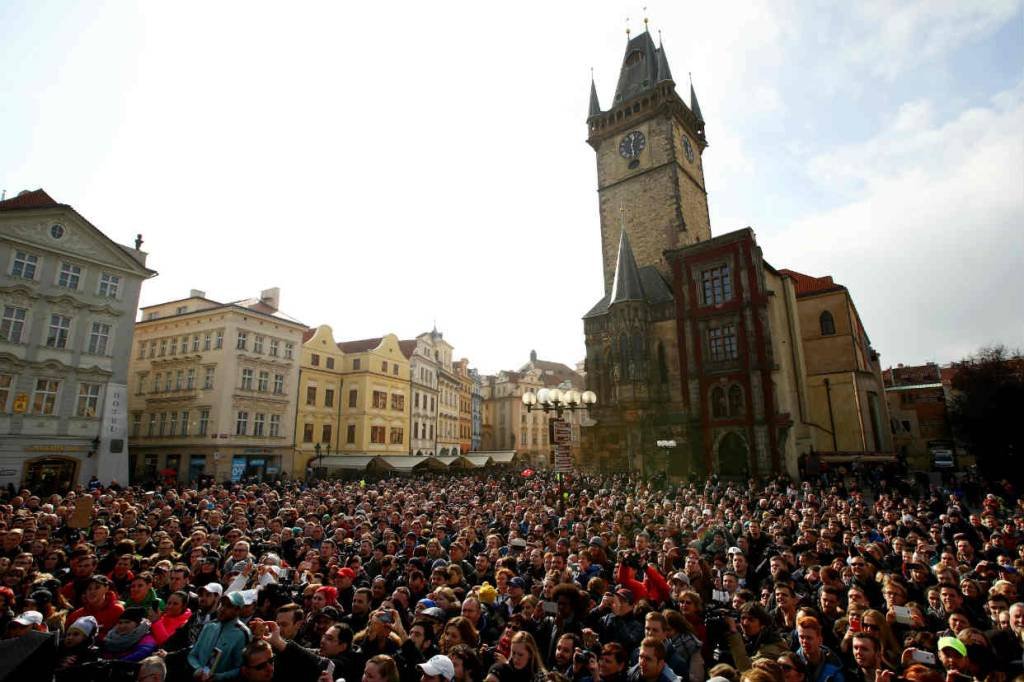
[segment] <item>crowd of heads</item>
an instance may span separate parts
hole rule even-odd
[[[476,473],[359,480],[105,489],[95,485],[41,498],[27,489],[8,496],[0,508],[0,641],[52,647],[52,677],[66,679],[217,680],[221,679],[374,682],[672,681],[759,682],[878,682],[1013,678],[1022,673],[1024,606],[1017,595],[1024,563],[1024,508],[1010,484],[963,479],[944,485],[850,478],[797,482],[784,478],[738,482],[709,479],[670,486],[627,475]]]

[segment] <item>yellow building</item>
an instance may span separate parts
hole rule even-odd
[[[342,427],[343,379],[346,357],[334,339],[331,327],[322,324],[319,328],[307,330],[304,334],[300,357],[298,401],[295,426],[295,454],[292,475],[299,477],[304,476],[308,467],[317,466],[317,457],[339,452]]]
[[[878,355],[872,347],[848,290],[830,277],[813,277],[789,270],[781,270],[795,280],[799,322],[806,371],[809,418],[815,451],[822,453],[889,453],[893,452],[890,423]]]
[[[341,454],[389,454],[404,455],[409,453],[410,396],[411,390],[410,359],[398,338],[393,333],[383,337],[337,343],[344,356],[342,400],[340,425],[343,429],[337,447],[331,451]]]

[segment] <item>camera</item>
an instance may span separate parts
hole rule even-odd
[[[739,616],[738,612],[730,607],[713,604],[706,612],[705,621],[708,637],[712,641],[719,641],[725,638],[728,633],[729,629],[726,619],[737,620]]]
[[[591,651],[577,651],[574,655],[574,664],[582,666],[587,666],[592,659],[596,658],[595,654]]]

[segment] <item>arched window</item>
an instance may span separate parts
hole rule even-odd
[[[628,380],[630,377],[631,358],[629,337],[624,334],[619,338],[619,346],[620,380]]]
[[[735,384],[728,390],[728,407],[729,415],[735,417],[743,414],[744,408],[743,392],[740,386]]]
[[[712,389],[711,396],[712,412],[713,418],[722,418],[728,416],[727,410],[725,390],[721,387],[716,387]]]
[[[659,341],[658,348],[658,361],[659,379],[662,384],[668,383],[668,371],[664,348],[663,344]]]
[[[827,310],[822,312],[819,318],[820,330],[822,335],[833,335],[836,333],[834,320],[832,314]]]

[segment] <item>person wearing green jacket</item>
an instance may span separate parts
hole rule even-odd
[[[203,627],[195,644],[188,655],[187,660],[194,680],[201,682],[232,680],[238,676],[240,671],[243,651],[251,638],[249,629],[237,619],[245,600],[239,591],[226,593],[222,598],[216,621],[208,623]]]
[[[148,572],[143,572],[134,576],[129,586],[128,594],[123,599],[126,608],[138,607],[146,610],[146,616],[152,623],[156,620],[165,607],[164,601],[159,597],[152,585],[152,574]]]

